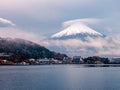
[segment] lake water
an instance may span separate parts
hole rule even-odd
[[[0,90],[120,90],[120,67],[110,67],[106,66],[102,67],[97,66],[97,67],[90,66],[84,65],[41,65],[37,66],[0,66]]]

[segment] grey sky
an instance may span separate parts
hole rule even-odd
[[[98,24],[92,24],[89,26],[95,29],[95,30],[108,35],[115,35],[120,33],[120,29],[119,31],[120,25],[120,17],[119,19],[120,13],[120,0],[1,0],[0,3],[0,18],[8,19],[14,23],[15,23],[16,27],[22,31],[33,32],[38,34],[36,35],[44,35],[49,36],[61,30],[62,23],[69,20],[79,19],[90,18],[95,18],[103,20],[104,21]]]
[[[90,53],[93,55],[103,55],[108,56],[110,55],[119,56],[120,50],[120,42],[119,44],[120,38],[120,0],[0,0],[0,37],[5,37],[20,38],[33,41],[38,43],[52,50],[51,46],[55,48],[52,49],[61,52],[54,47],[58,46],[59,49],[62,46],[64,46],[63,51],[61,50],[62,53],[74,53],[75,50],[75,55],[82,54],[78,52],[82,52],[85,55],[90,55]],[[72,22],[78,21],[83,23],[88,25],[87,26],[103,34],[107,35],[107,37],[103,39],[98,39],[94,40],[90,38],[88,43],[80,40],[56,41],[51,41],[44,38],[46,38],[52,36],[53,34],[58,32],[62,30],[64,26]],[[91,47],[95,49],[95,51],[88,50],[89,46],[91,49]],[[64,52],[64,50],[67,50],[67,52]],[[77,54],[76,53],[76,51],[78,51]],[[73,42],[72,44],[70,43]]]

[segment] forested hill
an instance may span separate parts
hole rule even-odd
[[[21,60],[24,59],[28,59],[32,58],[36,59],[41,58],[52,58],[60,60],[62,60],[64,56],[67,56],[64,54],[62,54],[51,51],[42,46],[38,45],[40,44],[33,43],[33,42],[21,39],[16,38],[18,39],[4,38],[0,38],[0,53],[5,53],[12,56],[10,57],[12,58]]]

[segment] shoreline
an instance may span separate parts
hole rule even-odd
[[[1,66],[42,66],[49,65],[47,66],[51,65],[55,66],[53,65],[67,65],[65,66],[70,65],[76,65],[88,67],[120,67],[120,64],[36,64],[24,65],[20,64],[12,65],[5,64],[7,65],[0,65]]]

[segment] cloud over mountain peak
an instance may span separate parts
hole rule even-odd
[[[50,38],[56,38],[54,39],[60,38],[72,36],[73,38],[77,36],[77,37],[80,36],[78,37],[89,36],[104,36],[102,34],[94,30],[86,25],[85,23],[91,23],[96,22],[97,22],[97,20],[93,20],[93,22],[92,21],[92,19],[84,19],[80,20],[75,20],[71,21],[73,20],[64,23],[65,29],[64,29],[61,31],[51,36],[53,37]]]

